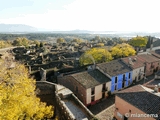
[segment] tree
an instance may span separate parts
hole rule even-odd
[[[40,42],[38,40],[34,40],[33,43],[34,45],[35,43],[36,47],[40,47]]]
[[[95,62],[95,63],[99,63],[106,62],[112,60],[112,58],[111,54],[108,52],[109,51],[104,48],[93,48],[87,51],[83,54],[80,56],[80,65],[84,65],[91,64]]]
[[[57,41],[57,43],[62,43],[66,42],[64,38],[58,38]]]
[[[97,43],[96,46],[99,47],[103,47],[104,45],[104,43]]]
[[[43,47],[44,45],[44,43],[42,42],[40,42],[40,47]]]
[[[29,46],[29,42],[31,42],[27,39],[22,37],[23,38],[18,37],[18,38],[15,39],[17,40],[14,40],[12,45],[17,46],[25,46],[25,47]]]
[[[107,45],[111,46],[114,45],[114,41],[113,40],[109,40],[107,43]]]
[[[136,52],[133,47],[128,44],[124,43],[120,44],[118,44],[115,46],[111,48],[111,51],[112,57],[116,58],[125,57],[133,55],[135,55]]]
[[[81,43],[84,42],[82,39],[75,38],[77,39],[73,39],[71,42]]]
[[[129,42],[129,44],[135,47],[142,47],[146,46],[147,42],[147,37],[144,37],[139,36],[132,38]]]
[[[0,120],[36,120],[40,119],[51,118],[53,115],[53,107],[51,106],[46,106],[46,103],[40,102],[40,100],[37,96],[36,98],[35,87],[35,80],[31,78],[29,78],[28,73],[28,72],[24,66],[20,64],[16,64],[16,67],[12,69],[8,69],[7,64],[8,66],[8,62],[0,60],[0,65],[0,110]]]

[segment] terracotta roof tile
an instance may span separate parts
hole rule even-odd
[[[137,85],[137,86],[132,87],[122,91],[116,94],[117,96],[134,106],[147,114],[157,114],[159,115],[158,118],[155,119],[160,120],[160,98],[157,94],[156,96],[155,94],[144,90],[141,85]]]
[[[135,92],[146,91],[141,85],[138,85],[131,87],[118,92],[119,93],[133,92]]]
[[[110,78],[109,78],[100,72],[99,70],[95,69],[96,70],[82,72],[73,74],[71,74],[69,75],[75,78],[75,80],[76,80],[86,88],[91,88],[104,83],[111,81]]]
[[[122,60],[125,64],[129,65],[134,69],[141,67],[145,66],[144,65],[144,61],[138,57],[136,56],[129,56],[131,57],[122,58]],[[129,58],[131,58],[133,64],[129,64]]]
[[[105,63],[97,64],[97,67],[103,71],[103,72],[108,74],[112,76],[114,76],[125,73],[131,71],[131,68],[129,67],[119,59],[118,60],[114,60],[107,63]]]
[[[152,62],[156,62],[160,60],[152,55],[148,54],[140,54],[142,55],[137,55],[137,57],[141,59],[145,62],[151,63]]]

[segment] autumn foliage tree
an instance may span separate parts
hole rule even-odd
[[[111,54],[108,52],[109,51],[104,48],[93,48],[87,51],[83,54],[81,55],[80,60],[80,64],[83,65],[91,64],[95,62],[96,63],[100,63],[110,61],[112,60],[112,58]]]
[[[36,98],[35,87],[35,80],[32,80],[34,79],[28,77],[28,72],[24,66],[20,64],[16,64],[16,67],[11,69],[8,69],[8,63],[4,61],[0,61],[0,106],[0,120],[41,120],[47,118],[51,118],[53,115],[53,110],[52,106],[46,106],[46,103],[41,102],[39,98],[37,96]]]
[[[97,43],[96,46],[99,47],[103,47],[104,45],[104,43]]]
[[[71,42],[81,43],[85,41],[84,40],[77,38],[73,39]]]
[[[23,38],[21,38],[19,37],[15,39],[12,44],[14,46],[23,46],[28,47],[30,43],[30,41],[26,38],[21,37]]]
[[[40,42],[38,40],[34,40],[32,43],[36,45],[36,47],[40,47]]]
[[[11,41],[6,41],[0,40],[0,48],[12,47],[10,46],[12,46]]]
[[[144,37],[139,36],[132,38],[129,42],[129,44],[135,47],[142,47],[146,46],[147,42],[147,37]]]
[[[117,58],[125,57],[133,55],[135,55],[136,52],[132,46],[128,44],[124,43],[120,44],[118,44],[115,46],[111,48],[111,51],[112,57]]]
[[[66,42],[64,38],[58,38],[57,41],[57,43],[62,43]]]

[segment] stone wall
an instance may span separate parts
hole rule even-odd
[[[36,89],[37,97],[39,97],[41,101],[47,103],[47,105],[51,105],[54,106],[54,114],[53,118],[55,118],[55,116],[59,114],[58,113],[56,106],[55,97],[55,84],[51,83],[44,81],[46,82],[39,81],[41,82],[36,82]]]
[[[70,112],[68,111],[70,111],[67,106],[66,106],[62,100],[62,99],[58,93],[57,86],[56,88],[57,84],[52,83],[44,81],[38,81],[40,82],[36,82],[36,89],[37,95],[41,100],[43,102],[47,102],[47,105],[53,105],[54,107],[55,116],[53,118],[57,115],[58,116],[59,116],[58,120],[75,120],[74,115]],[[77,105],[81,107],[81,108],[87,116],[88,116],[89,120],[95,116],[83,105],[83,104],[73,93],[71,94],[70,94],[64,99],[69,99],[71,98],[74,102]]]
[[[42,68],[40,68],[40,71],[41,81],[46,81],[46,70],[45,70]]]

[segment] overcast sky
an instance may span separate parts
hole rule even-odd
[[[0,5],[0,23],[15,24],[24,24],[39,28],[44,28],[52,30],[73,30],[78,29],[82,30],[107,31],[150,31],[148,32],[159,31],[160,33],[160,19],[159,15],[160,7],[159,9],[160,0],[4,0]]]

